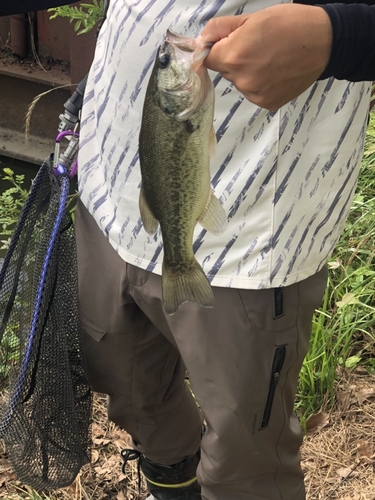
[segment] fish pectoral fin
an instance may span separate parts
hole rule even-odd
[[[140,195],[139,200],[139,205],[140,213],[143,225],[146,232],[151,235],[156,232],[159,224],[157,220],[152,213],[145,196],[143,185],[141,185]]]
[[[200,217],[198,218],[198,222],[208,231],[215,235],[219,235],[223,233],[226,227],[227,223],[227,216],[217,197],[215,195],[213,190],[211,189],[210,193],[210,197],[207,204]]]
[[[182,303],[187,301],[199,304],[204,307],[213,307],[214,299],[213,291],[209,282],[203,270],[195,258],[185,274],[177,274],[170,270],[163,264],[162,281],[162,285],[163,305],[166,312],[170,315],[174,314]]]

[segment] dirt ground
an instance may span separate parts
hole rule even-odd
[[[302,450],[302,466],[305,473],[305,481],[308,500],[375,500],[375,479],[374,472],[375,456],[374,452],[375,414],[375,378],[359,368],[356,373],[344,379],[337,385],[335,407],[329,414],[322,413],[316,416],[316,426],[305,439]]]
[[[4,41],[0,40],[0,62],[1,66],[10,66],[14,65],[24,69],[28,73],[32,73],[36,70],[42,69],[44,71],[57,70],[68,75],[70,70],[69,64],[65,62],[59,61],[49,58],[37,58],[33,55],[29,55],[25,58],[21,58],[13,54],[10,46]]]
[[[308,432],[302,448],[302,466],[305,473],[307,500],[375,500],[374,452],[375,414],[375,377],[360,368],[353,374],[345,375],[337,386],[335,406],[330,412],[322,412],[312,417],[308,423]],[[94,407],[92,463],[84,467],[74,483],[69,487],[53,492],[46,492],[44,496],[38,497],[28,488],[20,484],[16,479],[6,459],[5,449],[0,456],[0,497],[8,500],[26,498],[33,500],[45,499],[52,500],[144,500],[146,496],[144,483],[139,478],[136,462],[129,462],[124,473],[122,469],[121,450],[129,446],[129,438],[126,433],[107,421],[104,396],[96,394]]]

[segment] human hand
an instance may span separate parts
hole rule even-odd
[[[331,52],[332,38],[332,30],[329,18],[325,11],[319,7],[295,4],[280,4],[246,15],[213,18],[207,24],[200,35],[203,42],[215,42],[205,61],[206,67],[219,72],[227,79],[251,102],[267,109],[274,110],[298,96],[317,80],[327,66]]]

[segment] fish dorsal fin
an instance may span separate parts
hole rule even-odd
[[[152,213],[147,202],[142,184],[141,187],[139,201],[139,205],[140,213],[143,225],[146,232],[151,235],[157,231],[159,223]]]
[[[198,221],[205,229],[215,235],[219,235],[223,233],[226,227],[227,223],[227,216],[224,210],[219,201],[215,195],[213,190],[211,188],[209,200]]]

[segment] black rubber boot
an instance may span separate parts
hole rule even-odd
[[[138,474],[141,469],[145,477],[150,495],[147,500],[201,500],[200,487],[197,481],[196,474],[196,469],[200,459],[200,450],[196,455],[187,457],[182,462],[169,466],[158,464],[148,459],[137,450],[125,449],[121,453],[124,462],[123,467],[124,474],[125,472],[126,463],[130,460],[138,460]]]
[[[155,463],[144,457],[140,464],[141,469],[145,477],[149,491],[155,500],[201,500],[200,487],[197,481],[196,474],[196,470],[200,457],[198,452],[195,456],[188,457],[181,462],[171,466],[167,466]]]

